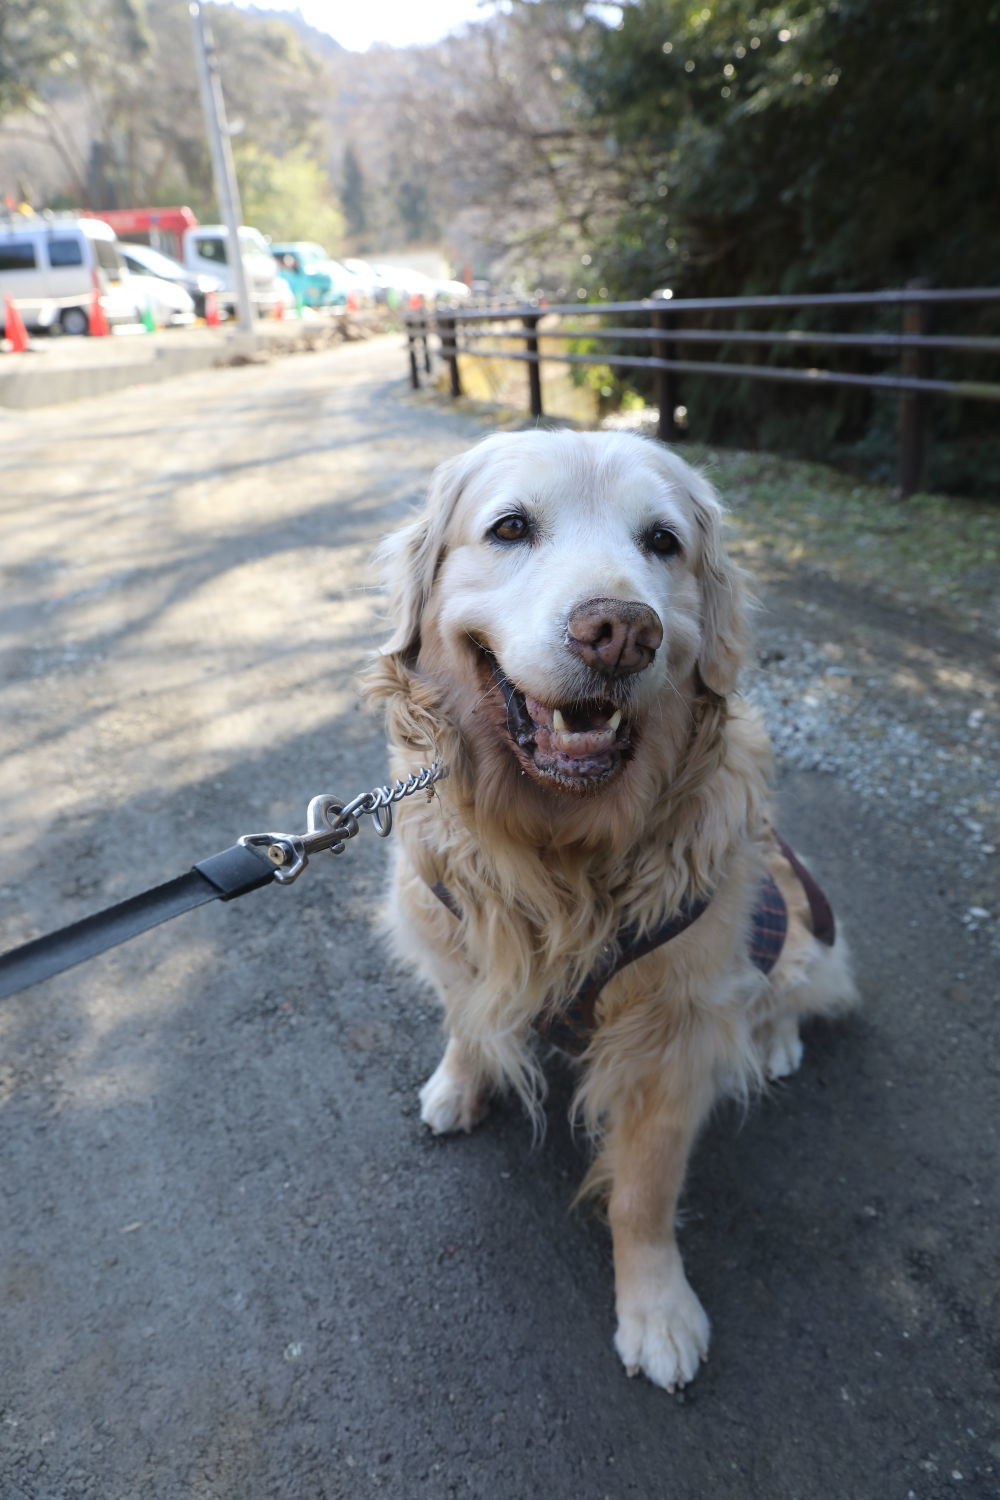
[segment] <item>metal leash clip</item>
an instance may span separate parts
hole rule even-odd
[[[311,855],[328,850],[335,854],[342,853],[348,841],[360,832],[359,817],[371,815],[376,835],[385,838],[393,829],[393,803],[422,790],[428,790],[448,774],[446,767],[436,760],[428,767],[424,767],[391,785],[384,785],[358,795],[346,804],[330,794],[321,794],[311,799],[307,811],[307,830],[304,834],[262,833],[243,835],[238,841],[241,846],[263,849],[276,868],[274,879],[280,883],[289,885],[303,872]]]

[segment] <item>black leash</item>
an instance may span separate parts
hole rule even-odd
[[[311,855],[326,850],[339,854],[360,830],[359,817],[371,814],[376,833],[385,838],[392,829],[392,805],[404,797],[431,787],[448,773],[438,761],[392,784],[359,795],[347,804],[324,794],[309,802],[306,834],[263,833],[246,835],[229,848],[198,862],[185,874],[0,955],[0,999],[4,999],[130,939],[151,928],[215,899],[227,902],[271,883],[291,884],[305,868]]]
[[[187,873],[0,956],[0,999],[13,995],[187,911],[217,899],[228,901],[274,881],[278,869],[263,853],[239,844],[199,862]]]

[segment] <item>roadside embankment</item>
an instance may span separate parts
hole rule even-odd
[[[33,338],[27,352],[0,356],[0,407],[26,410],[84,399],[142,385],[155,384],[202,369],[258,362],[276,355],[319,349],[386,331],[387,317],[382,308],[350,315],[335,312],[325,315],[258,322],[250,335],[230,326],[166,330],[151,334],[131,330],[104,338]]]

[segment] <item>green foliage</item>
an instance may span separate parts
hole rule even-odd
[[[398,221],[402,228],[406,244],[417,244],[433,240],[440,232],[431,185],[421,173],[405,171],[398,159],[394,159],[391,166],[391,178],[395,187],[395,204]]]
[[[73,8],[68,0],[42,5],[36,0],[0,0],[0,117],[31,105],[36,100],[42,82],[70,64],[72,55],[72,37],[70,23]]]
[[[598,411],[603,412],[642,406],[642,401],[616,372],[615,367],[604,363],[584,364],[572,363],[567,367],[569,379],[574,386],[593,390],[598,400]],[[568,354],[594,356],[607,350],[607,341],[582,334],[578,337],[560,341],[559,351]]]
[[[621,171],[620,207],[609,236],[595,248],[592,277],[616,295],[631,298],[668,284],[676,297],[895,288],[918,276],[948,286],[994,285],[1000,212],[995,187],[998,138],[994,83],[1000,74],[1000,4],[934,0],[789,0],[777,5],[735,0],[693,5],[686,0],[634,0],[581,73],[593,119],[614,135]],[[684,399],[692,414],[692,429],[714,440],[749,444],[793,441],[798,452],[844,455],[877,470],[891,460],[893,402],[849,391],[816,396],[791,385],[684,378]],[[887,367],[872,355],[812,350],[796,361],[863,371]],[[982,436],[993,426],[990,409],[966,404],[957,426],[935,405],[935,424]],[[716,348],[720,358],[796,363],[785,351]],[[874,328],[870,312],[849,321],[819,314],[810,325],[836,331]],[[969,378],[969,366],[942,355],[934,374]],[[758,313],[746,327],[768,328],[768,318]],[[959,463],[961,483],[975,478]]]
[[[335,255],[343,236],[344,220],[327,175],[303,146],[280,159],[249,144],[237,151],[236,160],[244,219],[275,239],[317,241]]]
[[[594,114],[607,123],[629,163],[631,186],[619,225],[634,267],[655,284],[680,283],[685,292],[725,287],[744,292],[875,287],[925,274],[941,283],[973,284],[995,272],[990,239],[998,224],[995,196],[985,188],[995,177],[997,138],[993,97],[1000,61],[1000,5],[969,6],[950,0],[791,0],[779,6],[724,0],[710,7],[677,0],[641,0],[625,8],[621,30],[610,30],[586,77]]]
[[[368,227],[368,209],[365,177],[353,144],[349,142],[344,151],[341,192],[340,194],[347,232],[353,236],[362,236]]]

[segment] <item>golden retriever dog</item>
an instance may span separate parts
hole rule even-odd
[[[469,1131],[481,1120],[495,1091],[511,1085],[538,1121],[544,1085],[538,1036],[580,1055],[574,1111],[592,1133],[596,1157],[584,1188],[606,1194],[614,1248],[618,1352],[626,1368],[671,1391],[692,1380],[709,1347],[709,1321],[687,1279],[675,1237],[676,1209],[693,1140],[715,1101],[795,1070],[801,1057],[800,1018],[845,1009],[855,996],[842,939],[816,882],[772,830],[767,737],[756,715],[736,691],[746,644],[744,579],[723,548],[721,507],[708,481],[659,443],[626,434],[534,431],[492,436],[436,470],[425,507],[383,547],[394,630],[365,686],[385,704],[394,776],[440,757],[450,773],[428,796],[400,803],[388,913],[399,949],[439,991],[448,1039],[441,1062],[420,1092],[422,1120],[436,1133]]]

